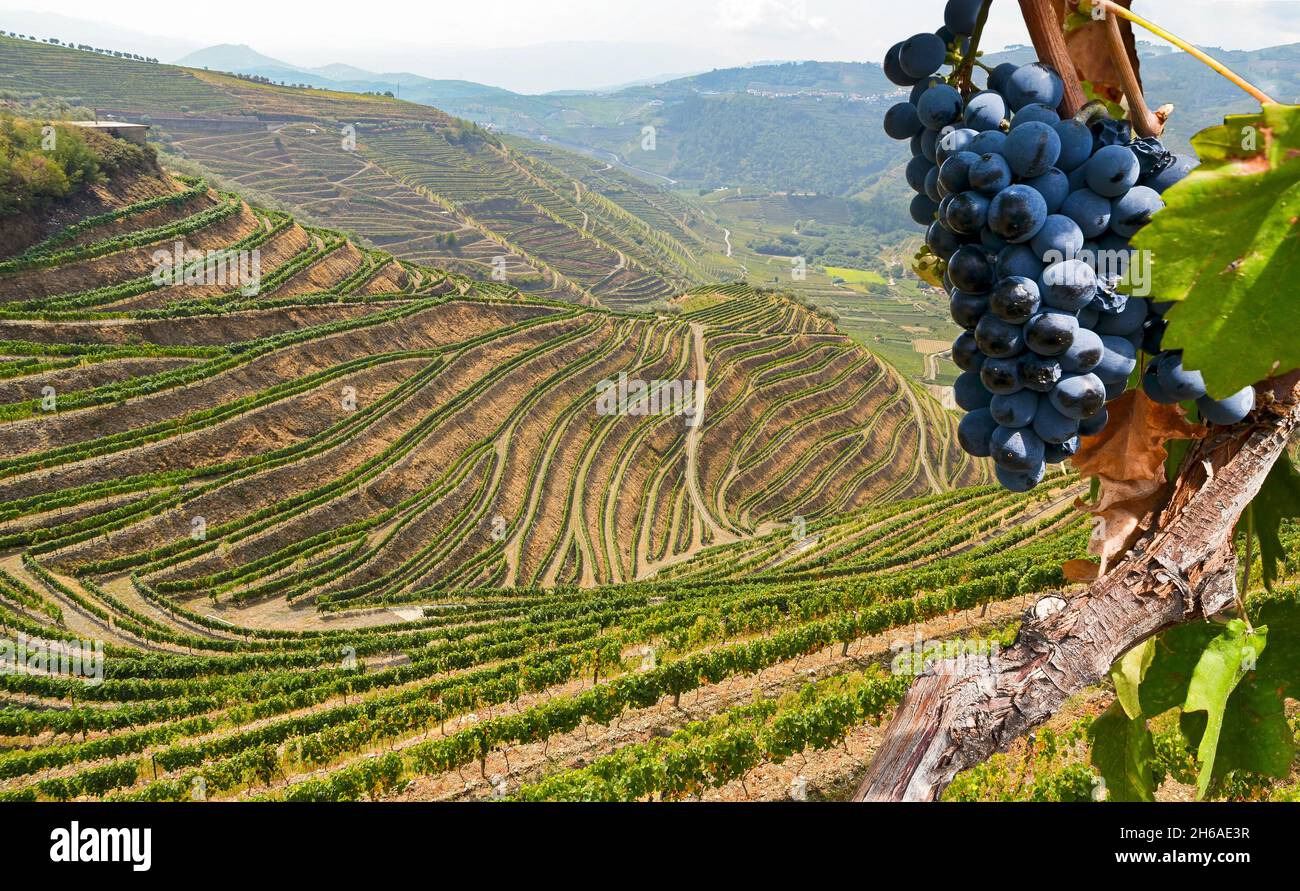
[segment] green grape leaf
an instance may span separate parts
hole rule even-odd
[[[1172,709],[1181,707],[1186,700],[1188,688],[1197,664],[1208,645],[1220,631],[1220,626],[1204,622],[1173,627],[1152,640],[1152,659],[1144,674],[1140,690],[1141,715],[1154,717]]]
[[[1140,689],[1146,673],[1153,661],[1156,649],[1155,639],[1148,639],[1125,654],[1111,669],[1111,676],[1116,689],[1117,699],[1129,719],[1137,720],[1142,717]]]
[[[1251,672],[1239,685],[1229,699],[1217,746],[1213,768],[1213,778],[1218,781],[1234,770],[1246,770],[1278,778],[1289,776],[1295,753],[1293,734],[1286,716],[1284,703],[1275,690],[1262,683],[1258,675]]]
[[[1280,528],[1283,520],[1300,518],[1300,476],[1288,454],[1283,454],[1270,471],[1261,490],[1252,503],[1250,508],[1253,513],[1254,527],[1260,546],[1260,555],[1264,585],[1271,590],[1278,574],[1278,566],[1286,561],[1286,550],[1280,539]]]
[[[1145,720],[1134,720],[1128,716],[1120,702],[1116,700],[1109,709],[1094,721],[1089,731],[1092,740],[1091,763],[1100,772],[1105,783],[1109,800],[1125,802],[1139,801],[1154,802],[1155,783],[1151,767],[1155,759],[1154,741]]]
[[[1184,712],[1206,712],[1206,723],[1197,748],[1201,769],[1198,778],[1198,798],[1204,798],[1215,775],[1215,763],[1229,698],[1247,673],[1254,670],[1265,647],[1268,629],[1262,628],[1251,631],[1243,620],[1234,619],[1207,646],[1194,668],[1183,707]]]
[[[1203,165],[1164,194],[1167,205],[1131,242],[1136,251],[1150,252],[1152,294],[1155,299],[1180,302],[1169,311],[1165,349],[1183,349],[1185,367],[1202,371],[1210,394],[1220,399],[1267,377],[1300,367],[1300,315],[1294,312],[1291,297],[1300,263],[1300,106],[1269,105],[1258,115],[1231,117],[1223,125],[1201,133],[1192,142]]]

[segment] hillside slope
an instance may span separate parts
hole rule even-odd
[[[103,115],[150,123],[156,135],[174,150],[234,183],[268,195],[315,220],[352,231],[401,258],[510,284],[542,296],[615,308],[638,308],[662,301],[682,287],[717,278],[708,271],[709,256],[722,250],[722,233],[698,212],[631,179],[579,182],[548,164],[507,147],[491,134],[429,107],[377,96],[273,86],[234,76],[111,58],[50,45],[0,37],[0,89],[92,106]],[[666,216],[676,222],[664,229],[655,222]]]
[[[955,448],[953,418],[822,318],[786,296],[735,286],[696,289],[678,300],[677,315],[629,315],[544,301],[362,249],[330,230],[307,227],[195,181],[182,182],[155,171],[119,193],[132,199],[0,262],[0,332],[10,364],[0,403],[0,540],[66,572],[132,572],[169,592],[203,592],[222,602],[295,601],[343,604],[438,586],[594,584],[645,578],[709,546],[743,539],[796,515],[809,518],[987,479],[987,469]],[[157,263],[196,250],[258,257],[257,281],[213,281],[208,257],[187,254],[183,277],[157,280]],[[646,382],[655,399],[602,408],[602,382]],[[657,394],[690,392],[673,405]]]

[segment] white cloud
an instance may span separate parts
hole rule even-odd
[[[805,0],[720,0],[717,7],[716,26],[725,31],[795,33],[821,30],[827,23],[826,16],[810,15]]]

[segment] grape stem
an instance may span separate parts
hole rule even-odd
[[[1129,103],[1130,117],[1139,137],[1158,137],[1163,131],[1163,124],[1151,111],[1147,103],[1136,71],[1133,66],[1120,26],[1120,16],[1106,15],[1107,46],[1112,63],[1119,75],[1122,89]]]
[[[964,97],[975,91],[971,78],[974,67],[977,63],[979,45],[991,8],[992,0],[983,0],[974,31],[970,38],[964,58],[956,73],[958,86]],[[980,63],[980,67],[987,71],[992,70]]]
[[[1094,7],[1098,6],[1145,29],[1167,41],[1205,64],[1249,94],[1263,105],[1278,104],[1271,97],[1201,50],[1157,25],[1110,0],[1083,0],[1089,11]]]

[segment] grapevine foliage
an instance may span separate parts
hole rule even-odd
[[[1229,118],[1224,125],[1204,131],[1192,141],[1202,165],[1163,195],[1167,206],[1134,238],[1133,247],[1151,253],[1153,290],[1164,300],[1178,302],[1167,314],[1166,348],[1183,350],[1186,367],[1200,370],[1210,394],[1221,398],[1263,379],[1300,366],[1300,317],[1294,311],[1294,276],[1300,260],[1297,220],[1300,216],[1300,107],[1272,105],[1257,114]]]

